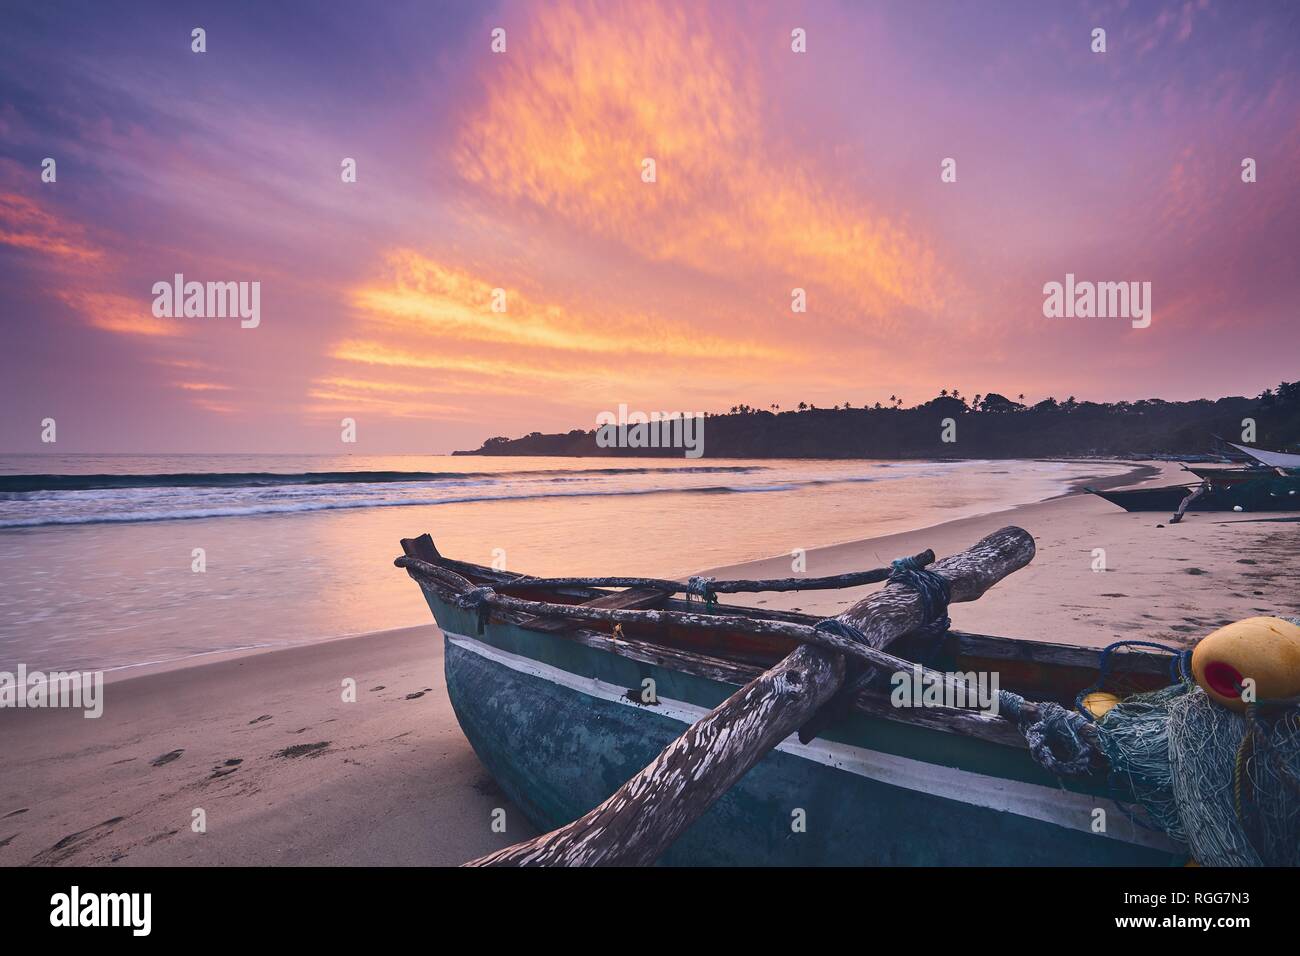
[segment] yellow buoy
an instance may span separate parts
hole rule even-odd
[[[1253,679],[1253,700],[1265,700],[1300,696],[1300,626],[1276,617],[1251,617],[1222,627],[1202,639],[1193,650],[1192,671],[1196,681],[1212,699],[1234,710],[1243,711],[1248,701],[1243,700],[1240,688]]]
[[[1121,702],[1121,698],[1112,693],[1104,691],[1095,691],[1086,695],[1082,701],[1082,705],[1094,718],[1099,719]]]

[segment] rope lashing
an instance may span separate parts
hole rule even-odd
[[[868,643],[865,634],[854,626],[838,618],[826,618],[814,625],[814,630],[835,635],[860,643]]]
[[[922,623],[910,633],[923,633],[935,639],[925,657],[930,657],[951,625],[947,612],[951,591],[950,583],[941,575],[927,569],[912,556],[892,561],[887,583],[910,586],[919,594],[922,606]],[[800,732],[800,740],[806,743],[828,726],[846,717],[860,692],[866,688],[878,674],[874,668],[855,660],[847,660],[843,685]],[[824,619],[814,625],[814,630],[832,634],[862,644],[870,643],[859,629],[837,617]]]
[[[844,681],[835,693],[809,720],[799,731],[799,740],[806,744],[817,736],[827,727],[842,720],[848,716],[859,692],[867,685],[874,673],[872,669],[846,657],[846,672]],[[826,618],[814,624],[814,630],[838,636],[862,644],[868,643],[866,635],[854,626],[838,618]]]
[[[1096,721],[1083,705],[1084,699],[1090,694],[1104,689],[1110,669],[1112,654],[1120,648],[1131,647],[1143,647],[1165,652],[1170,654],[1170,679],[1173,684],[1193,682],[1190,673],[1191,651],[1155,642],[1140,640],[1124,640],[1111,643],[1100,651],[1098,677],[1094,683],[1077,694],[1074,702],[1075,710],[1088,721]]]
[[[489,586],[479,586],[460,594],[455,595],[454,600],[458,607],[465,610],[474,610],[483,608],[490,600],[496,596],[496,592]]]
[[[687,582],[686,597],[689,602],[693,598],[698,598],[711,608],[716,602],[716,592],[713,586],[716,578],[705,576],[691,576]]]
[[[923,628],[945,632],[951,624],[947,611],[951,596],[951,584],[945,577],[920,565],[913,557],[904,557],[891,562],[891,571],[887,580],[889,584],[902,584],[911,587],[919,593],[922,605],[922,623],[917,630]]]
[[[496,593],[491,587],[479,586],[468,591],[454,596],[454,602],[460,609],[477,611],[477,625],[479,635],[483,633],[489,617],[490,601],[496,597]]]
[[[1094,749],[1079,735],[1079,729],[1087,725],[1087,720],[1081,715],[1051,701],[1035,702],[1032,715],[1024,708],[1025,698],[1011,691],[999,691],[999,704],[1002,711],[1016,723],[1025,739],[1031,754],[1039,765],[1058,775],[1080,775],[1088,772]]]

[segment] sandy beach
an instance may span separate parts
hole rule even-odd
[[[432,625],[172,667],[110,674],[102,719],[86,720],[78,711],[22,710],[0,713],[0,750],[6,757],[0,785],[0,865],[218,865],[324,864],[454,865],[533,834],[520,813],[504,799],[460,732],[443,688],[441,639]],[[1036,536],[1036,560],[974,604],[953,605],[954,626],[965,630],[1096,646],[1127,637],[1178,643],[1197,638],[1225,622],[1257,614],[1300,615],[1297,571],[1278,559],[1300,551],[1300,522],[1293,516],[1198,513],[1171,527],[1165,514],[1127,514],[1092,495],[1075,494],[998,513],[808,552],[807,574],[820,575],[878,566],[896,556],[932,547],[939,555],[962,549],[998,526],[1017,523]],[[860,598],[859,592],[812,592],[759,596],[757,602],[831,615]],[[717,575],[786,576],[788,556],[716,570]],[[496,808],[506,810],[506,833],[491,831]],[[344,679],[356,680],[357,701],[343,701]],[[1159,465],[1142,473],[1159,481],[1176,469]],[[206,833],[191,827],[197,809],[205,811]],[[1098,548],[1105,550],[1106,571],[1093,570]]]

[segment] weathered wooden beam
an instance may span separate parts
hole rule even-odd
[[[561,828],[473,861],[469,865],[523,866],[636,865],[653,863],[679,836],[768,751],[804,723],[837,692],[844,680],[844,661],[836,649],[805,644],[746,685],[688,729],[643,770],[592,811]],[[1000,579],[1028,563],[1034,552],[1033,538],[1019,528],[1004,528],[980,541],[972,549],[939,562],[933,569],[948,578],[953,602],[975,600]],[[875,648],[923,624],[920,597],[910,588],[892,583],[840,616],[867,636],[868,648],[888,666],[899,660]]]
[[[839,589],[881,582],[889,578],[892,568],[880,568],[818,577],[796,577],[773,579],[708,580],[708,588],[716,593],[749,593]],[[537,590],[579,587],[612,587],[660,590],[675,594],[689,592],[690,583],[658,578],[619,576],[587,577],[520,577],[495,585],[499,589],[530,589]],[[934,561],[934,551],[927,550],[915,556],[917,563],[926,565]]]
[[[1032,536],[1019,527],[1007,526],[989,535],[966,551],[952,555],[935,564],[929,569],[945,578],[950,588],[950,602],[973,601],[1004,577],[1029,563],[1036,551]],[[922,596],[912,587],[887,587],[869,599],[861,602],[839,616],[840,620],[858,629],[871,647],[882,648],[924,622]],[[855,698],[883,673],[898,670],[891,663],[876,662],[854,678],[846,692]],[[836,714],[825,712],[800,731],[800,740],[805,743],[813,739],[835,720]],[[944,684],[957,683],[949,677]]]
[[[928,569],[941,575],[949,582],[951,603],[975,601],[1000,580],[1031,561],[1035,553],[1033,537],[1018,527],[1008,526],[991,533],[967,550],[947,557],[935,563]],[[913,588],[888,586],[839,615],[839,619],[859,629],[872,647],[882,647],[923,623],[921,597]]]
[[[585,603],[585,607],[628,609],[634,610],[661,607],[671,598],[671,591],[638,587],[630,587],[622,591],[608,593]],[[520,622],[520,626],[533,630],[545,632],[561,632],[572,626],[569,622],[559,619],[533,616]]]

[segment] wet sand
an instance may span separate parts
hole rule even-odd
[[[102,864],[225,865],[455,865],[535,832],[496,787],[457,727],[443,687],[441,637],[431,625],[143,672],[119,672],[106,687],[104,716],[97,720],[58,710],[0,712],[0,750],[6,761],[0,780],[0,865]],[[963,521],[808,552],[806,574],[821,575],[877,566],[930,546],[940,555],[964,548],[1003,524],[1019,524],[1036,536],[1036,559],[974,603],[952,606],[953,626],[972,631],[1097,646],[1126,637],[1180,643],[1196,639],[1223,622],[1257,614],[1300,614],[1300,575],[1288,559],[1300,551],[1300,523],[1294,515],[1194,514],[1173,527],[1164,514],[1129,514],[1091,495],[1073,495]],[[754,596],[757,603],[833,615],[872,589],[849,592],[812,592]],[[783,557],[713,571],[717,576],[787,576],[791,559]],[[356,679],[356,703],[342,701],[344,678]],[[507,833],[492,833],[492,814],[505,809]],[[191,829],[196,808],[206,813],[206,833]],[[1096,548],[1105,549],[1106,572],[1093,571]],[[1182,474],[1160,465],[1159,482]]]

